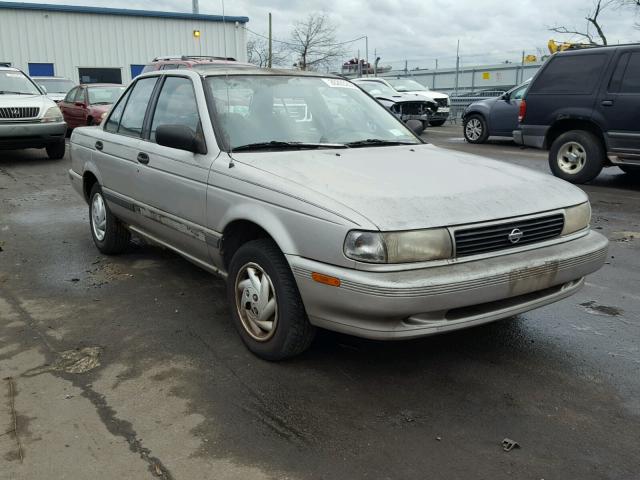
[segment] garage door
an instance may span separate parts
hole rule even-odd
[[[29,63],[28,66],[29,76],[54,76],[54,63]]]
[[[144,69],[145,65],[136,64],[132,64],[130,65],[131,71],[131,79],[133,79],[139,75],[142,71]]]
[[[97,83],[109,83],[122,84],[121,68],[78,68],[79,76],[79,82],[84,84]]]

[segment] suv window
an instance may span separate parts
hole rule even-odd
[[[516,100],[522,99],[523,96],[527,89],[529,85],[527,84],[518,88],[511,93],[510,98]]]
[[[144,119],[147,107],[155,86],[158,77],[151,77],[138,80],[132,89],[120,121],[120,125],[118,129],[118,133],[129,136],[141,137]]]
[[[640,93],[640,52],[633,52],[630,57],[623,75],[620,87],[620,93]]]
[[[78,89],[78,87],[74,87],[76,88],[71,89],[68,93],[64,99],[64,102],[67,103],[73,103]]]
[[[531,87],[530,93],[559,94],[589,94],[594,90],[604,66],[608,55],[600,53],[601,54],[559,55],[552,58]]]
[[[131,92],[130,88],[121,98],[112,110],[112,111],[105,125],[105,130],[112,133],[116,133],[118,129],[122,115],[128,99]]]
[[[200,120],[195,95],[191,79],[180,77],[167,77],[165,81],[159,96],[153,118],[150,135],[150,140],[155,142],[155,132],[158,126],[163,125],[182,125],[186,126],[195,132],[198,132]]]

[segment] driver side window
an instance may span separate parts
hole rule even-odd
[[[528,84],[517,89],[512,93],[511,98],[515,100],[521,100],[524,95],[528,87]]]
[[[194,89],[190,79],[182,77],[173,77],[169,76],[166,79],[159,95],[152,122],[150,136],[150,141],[155,142],[155,134],[159,125],[183,125],[189,128],[196,134],[199,129],[200,121]]]

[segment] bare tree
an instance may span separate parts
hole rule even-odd
[[[305,20],[295,23],[291,36],[291,42],[288,46],[291,52],[297,60],[297,66],[302,70],[315,70],[320,68],[329,66],[335,60],[343,56],[344,51],[342,45],[336,43],[336,38],[335,36],[336,28],[331,22],[325,13],[311,13]]]
[[[247,54],[248,62],[262,68],[268,67],[268,57],[269,53],[268,48],[268,42],[265,38],[257,37],[247,41]],[[272,66],[285,66],[289,55],[283,50],[281,45],[274,42],[272,49]]]
[[[607,45],[608,43],[599,18],[602,12],[613,5],[617,5],[627,0],[595,0],[593,7],[585,18],[586,22],[586,26],[584,30],[579,30],[575,28],[569,28],[565,26],[557,26],[550,28],[551,31],[562,34],[576,35],[585,39],[592,45]],[[591,28],[594,28],[599,39],[599,41],[595,40]]]

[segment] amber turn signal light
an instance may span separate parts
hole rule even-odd
[[[311,276],[314,281],[331,286],[335,287],[339,287],[341,283],[340,279],[326,275],[315,272],[313,272]]]

